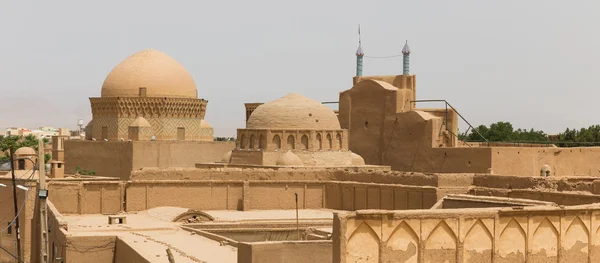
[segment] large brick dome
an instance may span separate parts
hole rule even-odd
[[[109,73],[102,86],[101,97],[139,97],[141,93],[140,88],[145,88],[145,97],[191,98],[195,99],[198,97],[195,83],[188,71],[179,63],[174,59],[162,52],[154,49],[147,49],[132,55],[121,62]]]
[[[319,102],[297,94],[288,94],[286,96],[264,104],[256,108],[249,117],[246,129],[288,129],[305,130],[309,129],[314,130],[333,130],[340,129],[339,121],[333,110]]]

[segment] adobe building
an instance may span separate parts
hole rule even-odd
[[[14,153],[14,162],[13,167],[15,167],[15,170],[32,170],[36,162],[38,157],[36,152],[33,148],[29,147],[22,147],[17,149]]]
[[[353,80],[353,87],[339,94],[339,117],[341,128],[348,130],[350,150],[363,157],[367,164],[391,166],[393,170],[444,173],[486,173],[490,171],[497,174],[528,176],[539,176],[543,169],[553,176],[600,176],[600,147],[560,148],[550,145],[494,143],[466,143],[458,140],[458,122],[465,121],[449,103],[443,108],[419,108],[416,99],[416,76],[409,73],[409,59],[411,51],[406,43],[402,51],[404,58],[403,75],[381,76],[362,76],[362,67],[363,51],[360,45],[356,53],[357,59],[357,73]]]
[[[128,173],[119,179],[95,176],[48,178],[49,259],[55,262],[73,263],[86,262],[169,262],[169,253],[177,263],[217,262],[246,263],[271,262],[304,263],[327,262],[339,263],[430,262],[593,262],[600,257],[600,180],[594,176],[514,176],[510,174],[468,173],[425,173],[410,171],[432,169],[436,164],[432,152],[448,151],[449,161],[471,160],[471,149],[503,149],[495,147],[461,146],[461,142],[439,132],[442,123],[453,128],[450,119],[454,114],[407,105],[407,111],[396,110],[398,94],[405,100],[414,100],[410,82],[411,77],[363,79],[347,95],[349,110],[340,110],[341,126],[332,110],[325,111],[320,103],[294,94],[258,106],[250,114],[246,128],[238,130],[237,146],[221,153],[226,164],[182,167],[164,160],[163,166],[157,166],[164,154],[184,159],[187,145],[212,145],[208,142],[146,139],[153,126],[137,117],[129,125],[141,140],[64,140],[65,164],[69,165],[69,159],[82,162],[69,154],[76,153],[100,162],[88,161],[88,165],[118,166],[128,162]],[[351,153],[355,129],[370,131],[366,134],[379,137],[363,139],[376,145],[357,144],[371,162],[391,143],[396,151],[413,149],[414,144],[429,142],[407,172],[390,170],[388,166],[352,165]],[[37,262],[40,243],[36,177],[23,176],[17,182],[30,188],[18,194],[18,200],[24,207],[21,219],[24,262]],[[410,144],[404,148],[394,139],[383,139],[396,117],[407,126],[401,141]],[[356,98],[367,88],[373,88],[372,93],[384,99],[381,106],[360,115],[358,106],[372,106],[369,99]],[[12,235],[0,235],[0,244],[14,251],[14,227],[9,223]],[[532,163],[528,156],[516,154],[511,165],[530,167]],[[0,210],[0,222],[10,222],[15,217],[12,206]],[[582,167],[594,167],[595,163],[586,161],[591,151],[581,151]],[[271,163],[285,155],[294,157],[295,163]],[[10,255],[0,251],[0,262],[14,261]],[[11,185],[11,177],[0,175],[0,184]],[[11,197],[11,192],[0,189],[0,201]],[[409,137],[421,127],[420,137]],[[453,169],[463,171],[465,167],[456,164]],[[374,126],[383,136],[371,131]]]
[[[86,140],[67,140],[64,144],[64,162],[66,166],[65,172],[74,174],[77,167],[94,172],[98,175],[127,179],[131,171],[143,167],[193,167],[196,162],[218,161],[224,153],[234,148],[233,143],[213,142],[213,128],[204,120],[208,100],[199,99],[195,82],[187,70],[174,59],[162,52],[154,49],[146,49],[130,56],[117,65],[107,76],[101,88],[101,97],[90,99],[92,110],[92,119],[86,127]]]
[[[362,158],[348,150],[348,135],[347,130],[341,128],[337,117],[333,111],[319,102],[297,94],[289,94],[281,98],[258,106],[251,111],[245,128],[237,131],[236,147],[228,157],[222,160],[232,165],[282,166],[356,166],[364,165]]]

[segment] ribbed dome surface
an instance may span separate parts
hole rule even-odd
[[[259,106],[253,112],[249,118],[246,127],[248,129],[312,129],[327,130],[340,129],[339,121],[333,110],[319,102],[297,94],[289,94],[283,97]]]
[[[130,56],[117,65],[108,75],[103,84],[101,94],[102,97],[140,97],[140,88],[146,88],[146,97],[194,98],[197,98],[197,92],[195,82],[187,70],[174,59],[162,52],[154,49],[146,49]]]

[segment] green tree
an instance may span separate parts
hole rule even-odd
[[[34,135],[28,135],[23,137],[15,136],[5,136],[0,138],[0,151],[5,154],[0,159],[0,161],[4,159],[4,160],[9,159],[9,151],[15,151],[19,148],[24,147],[30,147],[38,151],[38,147],[39,141]],[[43,138],[44,145],[49,143],[49,139]],[[46,158],[48,158],[46,161],[49,160],[49,154]]]
[[[600,142],[600,125],[593,125],[587,128],[582,128],[579,130],[571,129],[567,128],[563,133],[558,133],[558,141],[557,146],[562,147],[570,147],[593,146],[597,146]]]
[[[533,129],[528,130],[524,129],[519,129],[515,130],[510,122],[498,122],[492,124],[488,127],[484,125],[480,125],[474,132],[473,130],[463,139],[466,141],[484,141],[484,138],[493,142],[536,142],[547,141],[547,135],[542,131],[537,131]]]

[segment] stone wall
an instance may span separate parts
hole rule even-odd
[[[275,262],[298,263],[307,263],[332,262],[332,241],[285,241],[283,242],[264,242],[242,243],[238,243],[238,263],[268,263]]]
[[[447,210],[378,211],[370,210],[336,213],[334,217],[333,250],[333,263],[366,262],[488,262],[592,262],[600,256],[600,209],[596,206],[581,206],[568,208],[546,207],[532,207],[520,209],[502,208]]]

